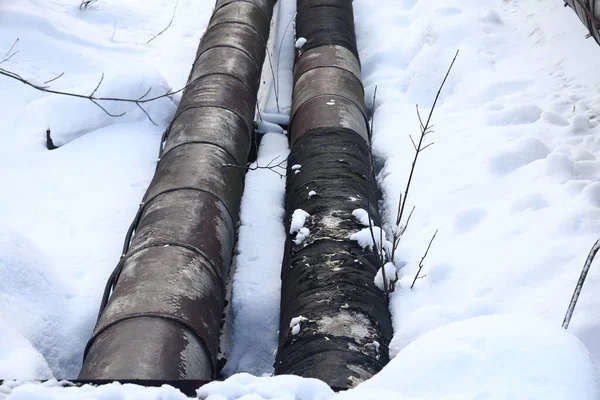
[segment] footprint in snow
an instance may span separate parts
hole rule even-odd
[[[472,208],[460,212],[455,216],[454,225],[454,230],[459,233],[466,233],[478,226],[487,214],[486,210],[482,208]]]
[[[488,125],[495,126],[501,126],[522,125],[536,123],[541,117],[542,113],[542,109],[535,105],[521,105],[517,106],[512,106],[503,110],[489,112],[487,118]]]
[[[489,164],[491,172],[500,175],[505,175],[521,167],[538,160],[546,158],[550,151],[544,142],[536,138],[529,136],[525,136],[512,143],[508,149],[500,151],[490,159]]]

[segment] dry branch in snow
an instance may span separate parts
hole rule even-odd
[[[395,252],[399,244],[400,238],[405,231],[414,209],[410,213],[403,227],[402,224],[403,217],[412,180],[419,155],[434,143],[424,144],[424,139],[429,133],[433,132],[431,122],[432,117],[442,90],[457,58],[459,51],[458,49],[440,85],[426,121],[424,123],[420,114],[418,104],[416,110],[420,125],[420,137],[417,145],[411,136],[409,136],[415,151],[415,153],[411,167],[408,180],[403,195],[401,192],[399,199],[396,219],[393,231],[393,242],[391,260],[394,261]]]
[[[588,273],[590,269],[592,263],[596,255],[600,249],[600,239],[598,239],[593,246],[590,251],[584,265],[568,308],[567,312],[563,321],[562,327],[567,330],[575,308],[577,302]]]
[[[425,276],[420,276],[421,271],[423,267],[423,263],[436,236],[438,231],[436,230],[431,239],[425,252],[420,261],[417,273],[416,274],[410,287],[411,290],[413,288],[415,284],[417,279],[424,277]]]
[[[104,78],[104,73],[101,77],[94,90],[89,95],[56,90],[50,88],[47,84],[57,80],[64,75],[64,72],[51,79],[40,84],[34,83],[29,80],[24,78],[15,72],[0,68],[0,75],[16,80],[37,90],[48,93],[78,98],[90,100],[93,103],[108,115],[112,117],[120,117],[126,114],[125,112],[118,114],[112,114],[99,103],[105,101],[133,103],[144,112],[144,113],[153,124],[157,125],[142,105],[162,98],[171,96],[184,90],[185,87],[174,91],[170,89],[165,93],[152,97],[147,97],[152,90],[151,86],[142,96],[133,99],[114,97],[103,97],[95,95],[97,91],[102,83]],[[8,60],[13,55],[9,55],[4,59],[0,61],[0,64]]]
[[[279,171],[278,169],[284,169],[287,162],[287,158],[283,159],[276,163],[279,158],[279,156],[271,160],[268,164],[263,166],[259,165],[258,160],[254,163],[255,165],[250,164],[245,166],[241,165],[229,164],[223,164],[223,167],[245,169],[249,171],[254,170],[265,169],[273,172],[280,176],[281,178],[285,178],[285,174]]]

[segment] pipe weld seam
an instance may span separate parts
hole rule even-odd
[[[233,214],[226,203],[217,195],[207,190],[201,188],[186,186],[181,187],[172,188],[161,191],[155,194],[151,197],[147,199],[144,199],[144,207],[148,204],[155,200],[160,196],[174,192],[188,190],[195,191],[207,194],[217,200],[221,204],[225,207],[230,218],[232,226],[236,227],[237,218],[234,218]]]
[[[183,109],[177,112],[172,121],[171,126],[169,129],[170,130],[174,124],[176,119],[182,115],[185,112],[202,108],[208,107],[219,108],[224,109],[233,113],[241,119],[243,123],[248,129],[248,135],[251,136],[251,133],[254,127],[252,121],[252,125],[248,125],[246,119],[241,115],[237,111],[225,106],[217,104],[213,104],[209,105],[205,104],[205,105],[190,106]]]
[[[92,346],[96,338],[102,333],[108,329],[124,321],[139,318],[154,318],[168,320],[177,323],[189,331],[193,332],[198,339],[201,346],[207,355],[207,356],[211,358],[211,376],[215,377],[215,368],[213,360],[216,359],[216,355],[213,355],[201,334],[194,329],[193,326],[183,319],[175,317],[173,315],[154,312],[145,312],[143,313],[139,313],[126,315],[112,321],[93,334],[89,341],[88,341],[84,350],[84,360],[86,359],[90,349]]]
[[[177,144],[172,147],[170,147],[167,151],[163,153],[161,159],[167,155],[173,150],[185,145],[192,144],[203,144],[216,147],[220,149],[225,153],[235,162],[237,162],[236,158],[234,157],[232,153],[221,145],[209,141],[203,140],[188,140],[190,141],[185,141]]]
[[[221,75],[233,78],[243,84],[246,88],[251,96],[253,95],[253,91],[245,80],[237,76],[230,73],[220,72],[209,72],[201,75],[197,77],[193,80],[189,82],[190,85],[199,80],[203,78],[215,75]],[[261,78],[257,78],[258,81]]]
[[[223,47],[221,48],[231,48],[237,50],[246,54],[252,61],[260,72],[261,69],[261,65],[260,67],[257,62],[251,54],[243,48],[230,44],[220,44],[220,43],[206,48],[202,48],[202,51],[198,54],[197,55],[193,63],[193,65],[192,69],[194,69],[196,65],[199,58],[207,51],[211,49]]]
[[[271,18],[265,10],[255,2],[247,0],[233,0],[224,2],[219,6],[215,7],[213,14],[214,15],[217,11],[230,4],[233,4],[243,2],[251,4],[261,11],[268,21],[272,20],[271,19]]]

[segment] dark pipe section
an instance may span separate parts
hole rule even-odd
[[[588,30],[591,36],[600,44],[600,4],[598,4],[597,0],[564,0],[565,4],[571,7]]]
[[[282,291],[279,345],[275,366],[275,374],[293,374],[321,379],[331,386],[349,388],[367,379],[379,371],[389,360],[388,345],[392,336],[392,327],[385,294],[374,285],[374,278],[381,265],[379,258],[372,252],[362,248],[349,237],[364,228],[352,215],[353,210],[360,208],[368,210],[376,225],[381,226],[376,197],[376,185],[370,164],[370,142],[363,88],[360,78],[360,64],[357,57],[353,23],[352,2],[347,0],[299,0],[296,27],[297,36],[308,40],[300,51],[295,62],[293,99],[290,129],[291,152],[288,160],[286,209],[290,220],[295,210],[302,209],[311,215],[305,224],[311,233],[304,242],[297,244],[292,233],[287,240],[282,269]]]
[[[176,114],[166,134],[159,164],[130,231],[135,233],[130,241],[126,239],[123,255],[108,284],[99,319],[84,354],[84,361],[79,380],[129,379],[156,380],[210,380],[215,378],[221,317],[225,299],[225,283],[233,249],[240,202],[243,189],[244,169],[227,167],[223,164],[245,165],[249,153],[255,106],[274,0],[232,1],[216,2],[215,10],[200,46],[187,85]]]

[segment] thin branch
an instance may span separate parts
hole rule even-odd
[[[166,27],[161,31],[145,43],[148,44],[159,36],[163,34],[172,24],[176,13],[177,7],[179,3],[179,0],[177,0],[175,5],[173,11],[171,19]]]
[[[19,38],[16,38],[9,50],[8,50],[6,54],[7,56],[10,55],[10,54],[14,48],[17,44],[19,40]]]
[[[284,179],[285,174],[278,171],[277,169],[285,169],[284,165],[288,162],[287,157],[276,164],[273,163],[280,157],[278,156],[273,159],[265,166],[260,166],[257,160],[254,164],[256,165],[247,165],[245,166],[233,164],[222,164],[223,167],[243,169],[250,171],[258,170],[263,169],[269,170],[277,174]]]
[[[426,257],[435,238],[437,234],[438,230],[436,230],[431,239],[424,254],[421,259],[417,273],[409,289],[413,289],[414,286],[416,281],[419,277],[420,274],[423,267],[423,263]]]
[[[64,72],[61,73],[55,77],[49,80],[44,82],[44,84],[47,84],[55,81],[62,77],[64,74]]]
[[[17,54],[20,52],[18,50],[13,52],[14,47],[16,46],[19,40],[19,38],[17,38],[13,43],[12,45],[6,54],[6,56],[4,59],[0,60],[0,64],[1,64],[8,61]]]
[[[152,88],[153,87],[149,87],[147,91],[141,96],[137,99],[140,100],[142,100],[144,98],[151,92]]]
[[[442,90],[453,67],[459,53],[459,50],[457,50],[438,89],[438,90],[426,121],[424,124],[417,104],[416,110],[421,130],[421,134],[419,140],[412,163],[409,175],[403,196],[401,196],[398,204],[395,227],[401,224],[415,170],[419,155],[425,148],[430,147],[432,143],[422,147],[425,136],[432,132],[431,120],[438,101]],[[395,255],[396,246],[393,247],[391,260],[393,260]],[[393,243],[397,243],[399,238],[395,236],[393,239]],[[415,147],[414,141],[411,136],[410,139]]]
[[[422,152],[426,149],[434,144],[434,142],[432,142],[426,145],[422,148],[418,151],[420,152]]]
[[[136,104],[146,115],[153,124],[157,125],[142,106],[142,104],[147,103],[176,94],[184,90],[185,87],[175,91],[170,89],[165,93],[149,98],[145,98],[151,89],[150,89],[142,96],[136,99],[112,97],[102,97],[94,96],[103,80],[104,74],[102,76],[98,84],[94,90],[90,95],[61,91],[52,89],[49,87],[36,84],[26,79],[14,72],[1,68],[0,69],[0,74],[7,77],[18,81],[39,91],[54,94],[89,100],[97,106],[108,115],[112,117],[119,117],[125,115],[125,112],[118,114],[112,114],[98,103],[102,101],[109,101],[131,103]],[[44,82],[44,85],[53,81],[63,76],[65,73],[61,73],[60,75],[48,81]]]
[[[79,7],[80,11],[82,9],[87,9],[87,7],[98,1],[96,0],[82,0],[82,1]]]
[[[101,77],[97,85],[93,91],[92,92],[90,96],[94,96],[97,91],[102,83],[104,78],[104,73],[102,73]]]
[[[412,135],[409,135],[409,137],[413,145],[414,150],[417,152],[418,152],[417,146],[416,145],[412,137]]]
[[[593,246],[590,251],[584,265],[575,289],[565,316],[563,322],[562,327],[567,330],[582,288],[593,261],[596,255],[600,249],[600,239],[598,239]]]
[[[416,207],[414,205],[409,215],[405,224],[401,227],[397,226],[398,232],[394,231],[393,244],[393,248],[394,250],[398,246],[402,236],[403,236],[407,229],[412,216],[414,211]],[[392,261],[393,263],[393,258]]]

